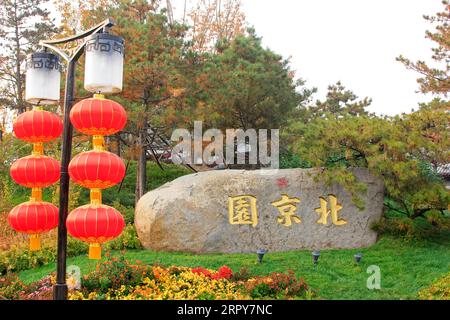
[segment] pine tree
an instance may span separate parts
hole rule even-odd
[[[311,91],[304,88],[304,81],[295,78],[295,72],[290,68],[289,61],[271,50],[263,47],[261,41],[253,29],[249,29],[247,34],[238,36],[228,44],[224,44],[218,48],[218,52],[206,61],[202,73],[199,77],[200,84],[205,94],[204,101],[197,106],[195,112],[199,119],[203,119],[210,126],[221,129],[228,128],[258,129],[263,128],[278,128],[287,122],[288,114],[304,103],[310,97]]]
[[[342,83],[338,81],[337,83],[329,86],[325,101],[318,100],[315,105],[310,109],[312,118],[323,116],[326,114],[335,116],[336,118],[343,117],[347,115],[356,116],[368,115],[368,111],[366,109],[371,103],[371,99],[367,97],[361,100],[359,99],[357,95],[350,90],[347,90]]]
[[[449,78],[450,67],[450,5],[448,0],[442,1],[445,10],[433,16],[424,16],[425,20],[436,26],[435,31],[426,31],[426,37],[436,43],[436,47],[431,50],[433,51],[432,58],[435,63],[442,67],[431,67],[422,61],[413,62],[402,56],[396,58],[408,68],[417,72],[422,76],[417,80],[419,84],[421,92],[426,93],[441,94],[447,97],[448,93],[450,90],[450,76]]]

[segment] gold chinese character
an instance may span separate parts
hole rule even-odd
[[[277,218],[277,222],[287,227],[291,226],[293,221],[296,223],[301,223],[301,220],[299,216],[295,215],[295,212],[297,208],[296,206],[300,201],[300,199],[295,197],[290,198],[287,194],[282,194],[282,199],[277,200],[270,203],[277,208],[280,214]]]
[[[337,203],[337,197],[333,195],[329,195],[329,197],[330,209],[327,208],[328,204],[326,199],[324,197],[320,197],[320,207],[315,209],[315,210],[320,216],[319,220],[316,222],[319,224],[327,225],[328,221],[328,217],[331,212],[331,217],[332,223],[339,226],[339,225],[343,225],[347,223],[347,221],[338,218],[338,211],[342,209],[342,205]]]
[[[242,196],[236,196],[228,198],[228,202],[229,220],[230,224],[250,224],[254,227],[257,225],[258,221],[256,205],[256,197],[249,195],[244,195]]]

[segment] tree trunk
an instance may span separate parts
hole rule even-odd
[[[146,169],[147,157],[146,153],[147,149],[146,145],[147,127],[147,117],[145,116],[143,120],[143,124],[139,132],[139,136],[138,141],[139,150],[137,170],[137,174],[136,197],[136,202],[146,193],[147,189],[146,184],[147,186],[147,174]]]
[[[147,175],[146,174],[146,164],[147,160],[146,153],[146,149],[147,149],[145,145],[146,141],[145,142],[146,134],[146,128],[145,128],[141,130],[139,141],[140,139],[140,144],[139,165],[139,187],[140,197],[142,197],[146,192]]]
[[[120,134],[118,133],[115,134],[116,148],[116,155],[120,157],[121,155],[121,145]]]
[[[111,140],[109,136],[104,136],[104,144],[105,148],[108,152],[112,152]]]
[[[17,100],[16,102],[19,115],[20,114],[26,111],[26,108],[23,101],[23,88],[20,64],[21,66],[20,55],[20,48],[21,50],[20,42],[20,38],[18,22],[17,22],[15,24],[15,35],[14,33],[16,49],[15,66],[15,77],[17,93]],[[15,8],[15,12],[16,22],[18,13],[17,9],[17,2],[14,6]]]
[[[139,165],[137,165],[136,168],[136,175],[135,192],[135,206],[140,198],[140,185],[139,181],[140,177],[139,170]]]

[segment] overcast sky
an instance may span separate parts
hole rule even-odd
[[[324,96],[328,85],[340,80],[360,97],[368,96],[374,100],[370,110],[382,114],[392,115],[403,112],[408,112],[420,102],[429,101],[430,98],[418,93],[417,74],[404,68],[405,67],[394,59],[401,54],[414,60],[419,59],[429,61],[433,44],[430,40],[425,39],[425,31],[432,27],[421,17],[425,14],[431,15],[442,10],[441,0],[261,0],[242,0],[244,9],[248,23],[254,26],[258,35],[263,38],[263,44],[285,57],[291,57],[292,68],[296,70],[298,76],[308,81],[306,85],[318,87],[319,91],[318,98]],[[172,0],[176,16],[182,11],[184,0]]]

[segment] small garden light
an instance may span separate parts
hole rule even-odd
[[[259,263],[262,263],[264,255],[265,255],[266,252],[267,254],[267,250],[263,249],[258,249],[257,251],[258,259]]]
[[[313,261],[314,265],[317,265],[319,257],[320,257],[320,251],[316,250],[312,252]]]
[[[355,262],[358,264],[359,264],[362,258],[362,253],[358,253],[354,255]]]

